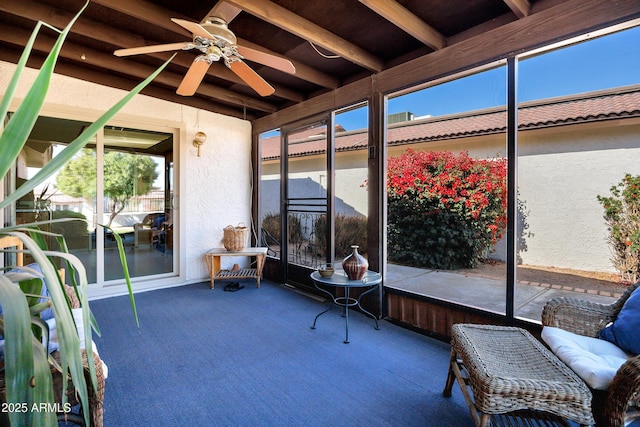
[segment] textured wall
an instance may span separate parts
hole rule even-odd
[[[528,131],[519,133],[518,189],[530,235],[524,237],[526,249],[517,254],[524,264],[543,266],[550,266],[590,271],[614,272],[610,249],[606,241],[607,231],[603,218],[603,209],[597,200],[597,195],[609,195],[609,188],[621,181],[625,173],[640,174],[638,134],[640,136],[640,126],[636,121],[631,120],[624,122],[603,122],[592,124],[557,127],[538,131]],[[471,156],[481,158],[503,156],[506,151],[505,135],[493,135],[485,137],[465,138],[457,140],[389,147],[388,156],[399,156],[409,147],[415,150],[447,150],[456,153],[467,149]],[[366,213],[366,192],[353,191],[353,187],[342,188],[340,184],[365,181],[367,174],[365,156],[357,157],[361,163],[354,162],[344,153],[337,153],[336,158],[336,191],[340,193],[346,205],[357,207]],[[294,177],[299,170],[313,170],[312,161],[300,156],[291,160],[290,173]],[[506,243],[503,239],[496,247],[492,258],[506,260]],[[276,179],[277,169],[271,164],[265,171],[263,178]]]
[[[250,225],[251,181],[251,124],[246,121],[144,96],[139,94],[118,115],[118,123],[138,128],[153,127],[166,127],[174,129],[181,138],[175,173],[179,179],[179,185],[176,189],[180,204],[179,215],[182,246],[180,251],[182,280],[195,281],[209,278],[203,256],[208,249],[221,246],[222,230],[226,225],[242,222]],[[105,87],[64,76],[54,75],[42,114],[85,120],[95,120],[100,114],[125,96],[125,91]],[[16,65],[0,61],[0,94],[6,88]],[[16,98],[23,98],[36,74],[36,70],[26,69],[16,94]],[[196,131],[206,132],[208,138],[199,157],[192,143]],[[245,259],[225,258],[223,267],[234,262],[245,263]],[[139,288],[156,286],[148,283]]]

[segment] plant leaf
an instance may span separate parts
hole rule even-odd
[[[33,337],[32,342],[34,350],[34,371],[35,383],[33,401],[35,405],[41,402],[54,402],[53,385],[51,370],[48,360],[48,355],[41,343]],[[38,410],[33,412],[33,426],[53,426],[57,425],[57,418],[56,413],[50,410]]]
[[[69,372],[82,406],[85,410],[85,422],[89,425],[88,396],[87,385],[84,379],[84,370],[80,342],[77,331],[58,272],[47,255],[66,256],[72,258],[80,277],[81,293],[85,294],[86,303],[86,289],[87,283],[86,272],[81,262],[73,255],[56,252],[44,252],[33,239],[23,232],[10,232],[6,234],[19,238],[35,261],[41,268],[44,278],[47,283],[52,305],[60,347],[61,366],[63,375]],[[63,382],[63,397],[66,393],[66,382]],[[90,339],[87,345],[87,351],[90,351]],[[95,369],[93,369],[93,378],[95,378]],[[84,330],[90,335],[91,331]],[[84,309],[88,310],[88,303]],[[92,367],[93,363],[89,363],[89,367]],[[93,381],[95,385],[98,381]]]
[[[13,97],[23,71],[25,67],[37,35],[43,23],[39,21],[33,31],[28,41],[18,62],[12,78],[5,91],[2,101],[0,101],[0,117],[4,118],[8,111],[10,103]]]
[[[3,308],[5,343],[4,352],[6,395],[6,403],[18,405],[30,405],[33,401],[34,396],[33,388],[29,386],[34,372],[34,356],[33,352],[31,324],[28,306],[24,295],[19,288],[7,278],[0,274],[0,304]],[[9,414],[12,425],[31,424],[31,414],[15,411]]]
[[[23,292],[27,298],[27,302],[29,307],[31,307],[35,305],[39,302],[43,284],[39,278],[32,278],[30,279],[23,280],[18,283],[20,288]]]
[[[105,113],[88,127],[64,149],[51,160],[30,179],[0,202],[0,209],[5,207],[27,194],[61,168],[79,152],[87,143],[91,141],[95,134],[107,124],[128,102],[151,82],[171,61],[176,56],[174,54],[152,74],[128,93]],[[14,161],[20,151],[19,149],[13,156]],[[3,144],[2,137],[4,133],[0,137],[0,148]]]
[[[36,78],[25,97],[9,120],[0,137],[0,158],[4,160],[0,164],[0,177],[4,177],[23,147],[36,121],[44,102],[59,53],[71,27],[90,2],[87,1],[80,11],[75,15],[59,36],[42,66]]]
[[[139,321],[133,292],[125,254],[126,253],[122,241],[121,237],[111,228],[105,225],[99,225],[111,231],[116,241],[119,252],[120,259],[123,270],[125,280],[127,285],[130,301],[136,322],[139,329]]]

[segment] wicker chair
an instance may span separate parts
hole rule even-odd
[[[90,427],[103,427],[103,407],[105,379],[103,369],[102,362],[97,353],[93,352],[93,357],[97,380],[97,388],[96,392],[91,385],[91,380],[88,368],[88,360],[86,352],[83,351],[83,364],[85,367],[85,380],[88,386],[89,407],[90,415]],[[53,384],[55,402],[61,403],[62,399],[63,381],[64,379],[60,372],[52,365],[51,369]],[[85,426],[84,420],[82,414],[71,413],[58,413],[58,421],[68,421],[76,425]],[[67,396],[67,400],[73,407],[80,403],[75,392],[75,388],[69,382],[66,392]],[[69,286],[64,286],[72,308],[79,308],[80,304],[73,289]],[[4,378],[4,373],[0,371],[0,402],[4,402],[6,397]],[[60,364],[59,353],[57,351],[51,354]],[[0,424],[9,420],[0,417]]]
[[[581,335],[591,337],[598,337],[599,331],[615,319],[626,301],[634,290],[640,286],[640,281],[628,288],[620,298],[611,304],[601,304],[576,298],[566,297],[552,298],[545,306],[542,313],[542,325],[556,327]],[[640,392],[640,354],[628,360],[617,372],[607,391],[592,390],[593,394],[592,408],[597,426],[611,426],[622,427],[628,418],[637,415]]]
[[[155,235],[156,237],[160,227],[154,226],[154,222],[155,222],[157,218],[165,217],[165,213],[153,213],[145,216],[142,222],[134,224],[134,247],[138,248],[137,247],[141,244],[149,244],[151,248],[154,242],[153,239]]]
[[[103,427],[103,405],[104,399],[105,379],[102,361],[97,353],[93,351],[93,360],[95,368],[97,383],[97,391],[92,387],[91,378],[88,368],[88,360],[86,352],[83,349],[83,364],[85,367],[84,374],[88,392],[90,417],[90,427]],[[61,401],[62,381],[62,376],[57,370],[52,370],[56,401]],[[80,308],[80,302],[72,286],[64,286],[71,308]],[[80,403],[76,398],[74,389],[69,382],[70,387],[68,387],[67,392],[68,401],[76,404]],[[84,425],[84,420],[80,417],[74,417],[70,420],[80,425]],[[60,414],[58,418],[61,420],[68,418],[67,414]],[[54,357],[58,356],[54,354]]]

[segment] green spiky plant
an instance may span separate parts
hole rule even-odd
[[[69,374],[84,411],[85,424],[89,426],[88,387],[97,388],[96,372],[92,357],[88,357],[91,385],[85,381],[80,339],[64,289],[53,260],[57,258],[65,263],[82,306],[84,338],[87,355],[92,353],[92,332],[100,333],[97,324],[90,311],[86,293],[87,283],[86,271],[79,259],[66,251],[66,245],[62,236],[54,236],[61,245],[62,251],[47,251],[44,237],[52,234],[39,231],[38,223],[0,228],[0,238],[13,235],[22,241],[25,253],[29,254],[42,270],[42,278],[48,285],[50,301],[38,304],[38,292],[28,288],[31,280],[16,285],[8,274],[0,272],[0,304],[3,310],[0,316],[0,334],[4,336],[4,377],[7,407],[21,409],[8,413],[10,426],[57,426],[56,412],[30,410],[39,407],[55,407],[51,369],[50,364],[56,363],[48,354],[32,327],[32,321],[45,309],[52,307],[60,346],[61,372]],[[27,93],[4,127],[0,127],[0,180],[6,177],[24,146],[42,108],[62,45],[72,26],[89,3],[88,1],[63,31],[56,29],[43,22],[38,22],[25,48],[0,104],[0,119],[4,120],[38,32],[44,26],[51,28],[60,34]],[[172,59],[172,57],[155,72],[131,91],[90,126],[32,178],[0,201],[0,210],[9,207],[57,171],[91,140],[106,123],[160,73]],[[117,240],[134,315],[137,323],[137,316],[122,243],[117,233],[113,233]],[[13,266],[5,266],[5,271]]]

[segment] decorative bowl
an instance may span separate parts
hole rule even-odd
[[[334,271],[335,271],[333,266],[329,264],[319,266],[317,270],[320,275],[325,278],[331,277],[334,273]]]

